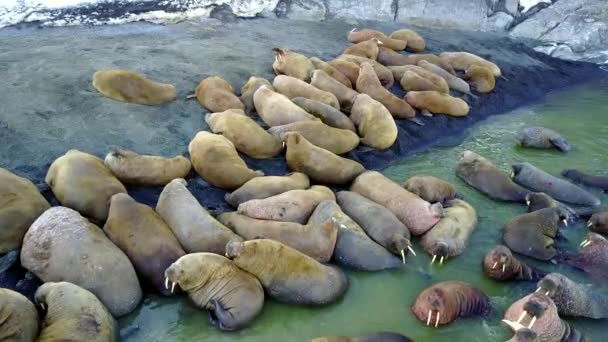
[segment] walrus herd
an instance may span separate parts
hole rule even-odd
[[[471,111],[465,97],[492,92],[503,71],[493,62],[468,52],[423,53],[427,44],[417,32],[405,29],[389,34],[369,29],[349,31],[346,38],[353,44],[334,60],[326,61],[277,47],[272,70],[277,74],[272,82],[252,75],[237,96],[232,85],[217,75],[202,80],[189,98],[195,98],[209,112],[204,118],[210,130],[197,132],[188,145],[189,158],[146,155],[124,149],[111,150],[104,159],[79,150],[69,150],[50,164],[45,180],[60,204],[52,208],[33,183],[0,167],[0,254],[20,249],[21,264],[44,282],[34,296],[42,317],[27,298],[9,289],[0,289],[0,341],[118,341],[117,318],[134,311],[146,290],[166,296],[186,294],[197,308],[208,311],[210,323],[224,332],[246,328],[263,312],[267,298],[291,304],[318,306],[335,303],[348,291],[349,279],[343,269],[359,271],[402,270],[418,244],[428,253],[434,267],[449,265],[449,260],[463,254],[480,218],[476,210],[461,198],[455,186],[437,177],[415,176],[401,184],[343,155],[361,145],[382,151],[392,147],[399,135],[395,119],[417,121],[417,112],[429,116],[441,114],[462,118]],[[562,261],[603,280],[608,279],[608,240],[596,233],[608,233],[608,213],[599,210],[600,200],[582,187],[547,173],[528,163],[514,164],[511,176],[477,153],[466,151],[454,169],[459,178],[492,199],[528,204],[530,212],[514,218],[504,228],[503,244],[490,248],[481,266],[489,278],[499,281],[538,281],[538,290],[510,306],[503,320],[514,332],[513,341],[581,341],[583,336],[560,317],[608,318],[608,297],[559,274],[547,274],[517,258],[517,254],[545,261]],[[411,305],[411,313],[426,326],[444,326],[460,318],[486,314],[492,310],[492,300],[479,289],[465,282],[445,281],[425,289]],[[92,87],[111,99],[145,105],[159,105],[176,99],[176,88],[125,70],[107,70],[94,73]],[[593,232],[582,244],[580,254],[557,258],[556,240],[561,226],[582,216],[589,217],[588,226]],[[188,189],[186,179],[193,171],[210,185],[226,191],[225,200],[235,210],[214,216]],[[520,146],[570,151],[570,145],[556,131],[532,127],[517,134]],[[273,158],[283,154],[291,174],[269,175],[249,167],[241,155],[256,159]],[[386,331],[358,337],[326,336],[312,341],[412,341],[403,335]],[[127,186],[163,187],[155,208],[138,202],[127,194]],[[577,183],[608,190],[608,178],[565,169],[563,176]],[[407,93],[402,99],[389,91],[395,82]],[[589,207],[584,216],[561,202]]]

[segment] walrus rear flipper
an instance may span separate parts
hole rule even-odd
[[[418,118],[417,118],[413,117],[415,118],[410,118],[406,119],[420,126],[425,126],[425,123],[421,120]]]
[[[209,310],[209,319],[212,325],[216,326],[220,329],[226,331],[233,331],[239,328],[237,325],[232,314],[223,307],[219,300],[213,299],[211,303],[215,309]]]

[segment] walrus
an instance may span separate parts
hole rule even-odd
[[[189,150],[192,164],[197,173],[206,181],[212,185],[227,190],[232,190],[238,188],[251,179],[256,177],[263,176],[263,172],[250,169],[239,155],[233,143],[223,136],[204,131],[198,132],[189,145]]]
[[[320,121],[301,121],[285,125],[272,127],[267,131],[280,139],[285,133],[292,132],[298,133],[308,141],[314,145],[336,154],[344,154],[356,148],[359,144],[360,140],[358,135],[354,132],[349,130],[336,128],[327,125]]]
[[[480,290],[465,282],[453,281],[445,281],[434,285],[420,293],[417,298],[411,309],[416,318],[422,322],[426,322],[427,327],[434,323],[435,329],[440,325],[447,325],[459,318],[464,318],[477,315],[486,315],[491,309],[490,299]]]
[[[231,193],[227,193],[224,198],[227,203],[234,207],[238,207],[242,203],[246,202],[253,199],[263,199],[292,190],[304,190],[310,188],[310,181],[307,175],[299,172],[295,172],[282,176],[266,176],[253,178]]]
[[[436,91],[408,91],[405,97],[406,102],[414,108],[436,114],[443,114],[458,117],[460,117],[468,115],[470,108],[468,104],[462,99],[447,94],[443,94]]]
[[[307,140],[300,134],[296,132],[286,132],[282,137],[286,145],[286,159],[289,169],[295,172],[301,172],[308,175],[310,179],[319,183],[337,185],[348,183],[364,171],[365,169],[360,163],[346,158],[341,157],[325,149],[315,146]]]
[[[375,100],[367,94],[361,94],[356,97],[351,111],[350,120],[356,124],[361,143],[379,150],[384,150],[390,148],[396,141],[398,134],[397,126],[391,114],[382,103]]]
[[[456,167],[456,173],[458,177],[477,190],[494,199],[505,201],[524,202],[526,195],[530,192],[512,181],[507,174],[483,157],[471,151],[464,151]]]
[[[515,252],[533,258],[546,261],[552,259],[557,255],[557,251],[554,246],[559,224],[561,221],[566,225],[570,213],[565,209],[561,208],[547,208],[517,216],[504,226],[504,231],[503,240],[508,247]]]
[[[351,62],[357,64],[360,68],[363,63],[370,64],[374,72],[379,80],[383,88],[390,89],[393,85],[395,80],[392,72],[390,69],[374,60],[358,56],[350,55],[341,55],[337,57],[337,60],[343,60]],[[356,84],[358,78],[360,74],[360,69],[359,74],[352,84]]]
[[[345,129],[356,132],[355,127],[351,119],[339,110],[324,103],[302,97],[297,97],[290,100],[294,103],[309,113],[318,118],[325,124],[329,126],[341,129]]]
[[[350,190],[359,194],[389,209],[408,229],[412,235],[417,236],[422,235],[434,226],[440,219],[442,215],[442,207],[441,203],[431,204],[416,195],[406,190],[398,184],[380,173],[375,171],[366,171],[357,177],[352,184]]]
[[[359,336],[326,336],[314,338],[310,342],[413,342],[410,338],[400,334],[391,332],[380,332],[371,334]]]
[[[34,342],[38,334],[39,325],[38,314],[33,304],[23,295],[10,289],[0,288],[0,322],[0,341],[25,342]]]
[[[331,106],[337,109],[341,108],[335,95],[329,92],[319,89],[312,85],[296,78],[284,75],[279,75],[274,78],[273,85],[277,92],[284,95],[291,100],[296,97],[302,97],[321,102]]]
[[[475,65],[470,65],[465,71],[465,79],[474,87],[477,92],[482,93],[490,93],[495,87],[495,78],[490,69],[486,67]]]
[[[320,89],[330,92],[336,96],[340,103],[341,108],[346,112],[350,112],[356,96],[360,94],[356,91],[343,85],[343,84],[330,77],[328,74],[321,70],[315,70],[311,80],[311,84]]]
[[[446,81],[441,77],[423,68],[416,65],[406,65],[402,66],[392,66],[388,68],[392,71],[396,80],[399,80],[401,87],[406,91],[429,91],[431,90],[439,92],[443,94],[448,94],[450,89]]]
[[[448,85],[450,89],[454,90],[470,95],[474,96],[471,92],[470,87],[468,83],[462,79],[452,74],[443,68],[438,65],[429,62],[425,60],[419,60],[416,65],[439,76],[445,80]],[[397,66],[392,68],[398,68]]]
[[[289,100],[286,96],[276,92],[265,86],[261,86],[254,94],[254,102],[256,110],[261,119],[270,127],[288,124],[299,121],[310,120],[319,120]]]
[[[355,31],[357,29],[354,29],[349,32],[347,36],[347,40],[352,43],[358,43],[369,40],[373,38],[378,39],[386,48],[391,49],[397,51],[403,51],[406,47],[406,42],[402,40],[387,37],[384,33],[376,30],[366,29]]]
[[[134,310],[142,298],[142,291],[133,266],[127,256],[109,240],[102,230],[75,211],[65,207],[52,207],[43,213],[32,225],[24,237],[20,258],[22,265],[44,282],[65,281],[73,283],[94,293],[116,318],[127,314]]]
[[[158,105],[170,102],[176,99],[176,89],[173,85],[158,82],[150,80],[139,74],[125,70],[106,70],[93,73],[92,86],[104,96],[120,101],[146,105]]]
[[[67,282],[47,282],[38,288],[35,294],[35,302],[42,307],[46,314],[41,324],[41,332],[36,341],[44,342],[67,341],[105,341],[110,342],[119,341],[119,328],[117,323],[103,303],[91,292],[74,284]]]
[[[580,244],[581,249],[577,254],[571,255],[567,255],[561,258],[565,263],[574,267],[582,270],[587,273],[593,278],[597,278],[603,281],[608,280],[608,240],[602,236],[596,233],[591,232],[587,234],[586,239]]]
[[[414,54],[404,55],[380,46],[377,61],[381,64],[387,66],[394,66],[417,65],[420,61],[424,60],[428,62],[439,66],[451,74],[455,76],[455,72],[449,63],[443,61],[437,56],[433,54]]]
[[[501,70],[496,64],[474,54],[466,52],[444,52],[439,55],[440,59],[448,63],[456,70],[460,70],[465,71],[471,66],[479,66],[484,67],[490,69],[494,77],[501,77],[502,75]]]
[[[367,94],[372,98],[383,104],[396,119],[415,118],[416,113],[412,107],[405,101],[397,97],[388,90],[383,88],[376,74],[369,63],[362,63],[358,79],[356,83],[356,87],[357,91]]]
[[[532,193],[527,194],[525,198],[528,208],[528,212],[533,212],[542,209],[547,208],[551,208],[560,207],[561,203],[555,200],[548,195],[542,192]]]
[[[346,48],[342,53],[343,54],[353,55],[375,60],[377,59],[379,45],[382,45],[382,42],[376,38],[371,38],[369,40],[357,43]]]
[[[239,268],[256,276],[270,297],[289,304],[316,305],[326,305],[334,302],[342,297],[348,288],[348,278],[340,269],[322,264],[310,257],[296,250],[277,241],[266,239],[259,239],[245,242],[229,242],[226,247],[226,256],[232,259]]]
[[[389,38],[399,40],[406,41],[406,49],[415,52],[419,52],[424,51],[426,46],[425,41],[416,31],[408,29],[400,29],[392,32]]]
[[[359,64],[352,60],[340,59],[339,58],[328,62],[330,66],[331,66],[340,72],[348,78],[352,86],[354,86],[358,77],[359,73]]]
[[[519,280],[538,280],[544,277],[546,273],[531,266],[530,266],[516,258],[506,246],[502,245],[497,245],[486,254],[482,263],[485,274],[492,279],[500,281]]]
[[[543,192],[547,194],[558,201],[585,206],[598,206],[602,203],[596,196],[581,188],[565,180],[555,177],[536,167],[531,164],[527,163],[516,163],[512,165],[512,177],[515,182],[523,186],[536,192]]]
[[[167,296],[173,294],[164,286],[164,270],[182,256],[186,254],[178,241],[167,224],[153,209],[146,205],[138,203],[128,195],[120,193],[113,196],[111,200],[109,215],[103,229],[108,238],[128,256],[140,278],[151,284],[157,292]]]
[[[580,284],[559,273],[550,273],[538,282],[537,292],[543,293],[551,298],[556,306],[560,316],[581,317],[595,319],[603,319],[608,318],[608,296],[595,290],[592,286]]]
[[[240,241],[242,238],[223,225],[210,214],[207,211],[191,193],[186,187],[187,183],[184,179],[175,179],[165,186],[160,195],[155,210],[166,223],[183,248],[187,253],[206,252],[219,254],[223,254],[225,250],[225,245],[232,240]]]
[[[316,69],[322,70],[335,80],[341,83],[345,86],[352,89],[352,83],[349,78],[340,71],[333,66],[327,62],[320,59],[316,57],[313,57],[309,59]]]
[[[102,160],[90,154],[73,149],[56,159],[50,166],[46,175],[45,182],[49,185],[58,201],[64,206],[74,209],[82,214],[99,222],[105,221],[107,217],[110,199],[114,194],[127,192],[124,186],[104,164]]]
[[[141,186],[164,186],[172,180],[176,178],[185,178],[189,173],[191,169],[191,164],[189,160],[182,156],[176,156],[172,158],[167,158],[159,156],[145,155],[141,155],[135,152],[124,149],[116,149],[107,154],[104,160],[105,165],[122,183],[127,184]]]
[[[213,77],[209,77],[201,81],[195,90],[195,95],[198,101],[204,108],[213,113],[218,112],[223,112],[229,109],[237,109],[244,110],[245,106],[235,94],[232,86],[225,80],[219,77],[215,76]]]
[[[415,194],[424,200],[431,203],[445,203],[450,200],[455,199],[457,195],[455,187],[451,183],[433,176],[413,176],[403,183],[403,187],[410,192]]]
[[[354,220],[372,239],[392,253],[402,257],[403,264],[405,264],[405,254],[408,250],[412,255],[416,255],[412,247],[410,233],[406,226],[388,209],[364,197],[357,193],[349,191],[341,191],[336,194],[338,203],[345,214]]]
[[[593,214],[587,223],[587,228],[588,226],[591,231],[598,233],[602,233],[604,234],[608,233],[608,211],[604,211],[597,213]]]
[[[21,246],[23,238],[31,224],[46,210],[51,206],[41,194],[38,189],[32,182],[25,178],[18,176],[3,168],[0,168],[0,255],[19,248]]]
[[[242,86],[241,91],[240,101],[244,104],[246,114],[247,113],[251,113],[255,111],[255,107],[253,97],[255,93],[261,86],[265,86],[274,92],[275,90],[267,79],[251,76],[246,83]]]
[[[324,186],[315,185],[306,190],[296,189],[262,199],[253,199],[240,204],[237,209],[238,213],[252,218],[288,222],[293,222],[303,224],[307,222],[316,206],[324,200],[331,200],[335,201],[335,196],[331,189]]]
[[[304,225],[298,223],[267,220],[261,220],[242,215],[236,212],[226,212],[217,217],[221,222],[232,229],[246,240],[266,239],[270,239],[278,241],[303,253],[322,263],[328,263],[333,253],[336,242],[339,227],[337,223],[331,220],[327,220],[324,222],[318,222],[312,218],[309,223]]]
[[[307,82],[311,79],[311,75],[315,68],[308,58],[302,54],[296,53],[284,48],[273,48],[273,52],[275,53],[275,60],[272,67],[274,71],[277,75],[287,75]]]
[[[603,190],[604,192],[608,192],[608,176],[601,176],[591,175],[575,169],[566,169],[561,172],[562,176],[576,183],[582,184],[591,187],[597,188]]]
[[[232,261],[221,255],[210,253],[194,253],[183,256],[169,266],[164,273],[167,287],[171,284],[172,290],[176,284],[186,292],[195,306],[208,311],[210,323],[223,331],[233,331],[241,329],[247,326],[261,313],[264,303],[264,291],[260,283],[253,275],[238,268]]]
[[[206,114],[205,120],[211,131],[216,134],[220,134],[230,140],[238,151],[252,158],[259,159],[265,159],[274,157],[281,153],[283,148],[281,140],[264,130],[261,126],[239,109],[230,109],[225,112]]]

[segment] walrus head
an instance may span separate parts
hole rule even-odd
[[[431,263],[432,265],[439,256],[440,260],[439,258],[439,264],[442,265],[445,259],[446,262],[449,255],[449,245],[445,242],[441,241],[437,241],[432,247],[431,250],[433,257]]]
[[[544,294],[550,297],[554,297],[560,291],[562,284],[564,280],[563,278],[564,276],[558,273],[553,273],[548,275],[540,281],[538,283],[538,287],[536,291]]]
[[[238,257],[242,254],[244,247],[244,243],[239,241],[231,241],[227,243],[226,247],[225,256],[230,259],[233,259]]]
[[[34,300],[35,305],[38,305],[45,313],[48,308],[47,302],[46,298],[49,293],[54,287],[56,283],[51,282],[47,282],[40,286],[35,293]]]
[[[444,300],[444,291],[440,288],[433,288],[429,293],[425,301],[429,308],[428,313],[426,324],[428,327],[432,322],[432,318],[436,313],[435,320],[435,327],[438,327],[440,321],[441,313],[445,308],[446,304]]]
[[[272,50],[275,54],[275,60],[279,61],[279,62],[283,61],[281,60],[286,57],[288,53],[288,49],[284,48],[273,48]]]
[[[188,286],[181,287],[188,282],[188,276],[193,270],[195,275],[200,273],[200,269],[196,269],[189,271],[186,269],[191,269],[191,263],[189,263],[187,258],[181,257],[167,268],[164,273],[165,279],[165,288],[168,289],[170,284],[171,293],[174,293],[176,284],[181,288],[188,291]]]
[[[552,301],[550,298],[542,294],[536,293],[531,296],[528,301],[524,304],[522,313],[521,314],[516,322],[510,321],[506,319],[502,321],[509,326],[513,332],[517,333],[519,330],[527,328],[528,329],[532,329],[537,320],[542,317],[549,307],[549,306]]]
[[[405,264],[405,256],[406,250],[414,256],[416,256],[416,254],[412,247],[411,241],[402,234],[395,234],[392,238],[390,244],[390,249],[395,252],[399,252],[401,255],[403,264]]]
[[[608,244],[608,240],[602,236],[596,233],[590,232],[587,236],[587,238],[579,245],[581,246],[583,250],[588,249],[595,248],[596,246],[600,246]]]
[[[484,262],[488,272],[501,272],[500,276],[505,276],[507,271],[507,270],[511,271],[511,267],[514,262],[512,253],[508,248],[502,245],[499,245],[492,249],[486,256]]]
[[[549,140],[553,146],[554,145],[559,151],[563,152],[567,152],[570,151],[571,147],[567,141],[562,137],[561,136],[557,136],[549,139]]]
[[[286,147],[295,146],[301,143],[302,139],[303,139],[302,135],[296,132],[286,132],[281,135],[281,139],[282,139]]]

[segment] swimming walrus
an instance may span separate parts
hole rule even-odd
[[[398,134],[397,126],[391,114],[382,103],[375,100],[366,94],[360,94],[356,96],[351,112],[350,119],[352,123],[356,124],[361,143],[379,150],[384,150],[390,148],[396,141]]]
[[[375,171],[366,171],[357,177],[352,184],[350,190],[356,192],[365,197],[389,209],[408,229],[412,235],[417,236],[422,235],[434,226],[440,219],[442,215],[442,206],[440,203],[432,204],[422,199],[416,195],[406,190],[398,184],[380,173]]]
[[[368,29],[364,29],[357,31],[354,29],[347,34],[347,40],[352,43],[358,43],[369,40],[375,38],[379,40],[385,48],[391,49],[397,51],[403,51],[406,47],[406,42],[402,40],[387,37],[383,32],[375,30]]]
[[[32,223],[46,210],[51,206],[41,194],[38,189],[32,182],[25,178],[18,176],[3,168],[0,168],[0,255],[19,248],[21,246],[23,238]]]
[[[608,318],[608,295],[595,290],[593,286],[580,284],[573,281],[564,275],[559,273],[550,273],[538,282],[536,292],[543,293],[551,298],[556,306],[560,316],[579,317],[595,319],[603,319]]]
[[[341,60],[351,62],[358,65],[359,69],[364,62],[370,64],[373,70],[380,82],[381,86],[387,89],[390,89],[394,83],[395,80],[392,71],[387,67],[381,64],[374,60],[358,56],[350,55],[339,55],[336,60],[340,61]],[[360,70],[357,71],[357,77],[352,81],[355,85],[360,74]]]
[[[104,164],[102,160],[93,155],[76,150],[70,150],[54,161],[49,168],[45,180],[52,190],[54,195],[62,205],[76,210],[82,214],[99,222],[105,221],[108,214],[110,199],[114,194],[127,192],[124,186]]]
[[[309,342],[413,342],[410,338],[400,334],[391,332],[380,332],[371,334],[359,336],[326,336],[314,338]]]
[[[375,60],[377,59],[378,51],[378,47],[383,43],[375,37],[368,40],[353,44],[345,49],[342,53],[343,54],[358,56],[370,59]]]
[[[142,291],[133,266],[127,256],[106,236],[102,230],[75,211],[65,207],[52,207],[43,213],[31,226],[24,238],[20,259],[22,265],[44,282],[67,281],[89,290],[95,294],[116,318],[127,314],[134,310],[142,298]]]
[[[470,65],[465,71],[465,79],[474,87],[477,92],[482,93],[489,93],[494,90],[496,81],[494,76],[489,68],[482,66],[474,65]]]
[[[306,190],[296,189],[262,199],[254,199],[244,202],[239,205],[237,210],[239,214],[242,214],[252,218],[305,224],[318,204],[324,200],[331,200],[335,201],[335,196],[331,189],[324,186],[315,185]]]
[[[254,102],[256,110],[261,119],[270,127],[282,125],[305,120],[320,120],[310,114],[289,100],[286,96],[272,90],[266,86],[262,86],[254,93]]]
[[[505,201],[524,202],[527,194],[530,192],[512,181],[507,174],[483,157],[471,151],[465,151],[461,156],[456,169],[457,176],[474,188],[492,198]]]
[[[444,52],[439,55],[440,59],[448,63],[456,70],[460,70],[464,71],[471,66],[479,66],[488,68],[492,73],[493,77],[501,77],[502,75],[501,70],[496,64],[485,59],[479,56],[466,52]]]
[[[300,252],[277,241],[266,239],[260,239],[244,242],[229,242],[226,247],[226,256],[232,259],[239,268],[256,276],[270,297],[282,302],[292,304],[315,305],[326,305],[334,302],[343,296],[348,287],[348,279],[344,273],[336,267],[324,265]]]
[[[120,101],[148,105],[158,105],[176,100],[176,88],[172,85],[149,80],[143,76],[133,72],[125,70],[106,70],[104,71],[98,71],[94,73],[92,83],[93,87],[105,96]]]
[[[239,109],[230,109],[225,112],[205,114],[205,121],[213,133],[222,135],[232,142],[238,151],[252,158],[261,159],[273,158],[283,151],[281,140],[264,130],[261,126]]]
[[[489,276],[492,279],[501,281],[516,280],[538,280],[545,276],[547,273],[530,266],[516,258],[506,246],[502,245],[497,245],[486,254],[482,263],[485,274]]]
[[[335,95],[329,92],[319,89],[312,85],[296,78],[284,75],[277,75],[273,81],[273,86],[277,92],[284,95],[291,100],[296,97],[302,97],[321,102],[331,106],[336,109],[340,108],[339,102]]]
[[[408,91],[405,97],[406,102],[414,108],[418,109],[424,112],[429,112],[435,114],[443,114],[458,117],[460,117],[468,115],[470,108],[468,104],[462,99],[447,94],[443,94],[436,91]]]
[[[380,46],[377,61],[381,64],[387,66],[394,66],[417,65],[420,61],[424,60],[430,63],[437,65],[453,75],[455,75],[455,71],[450,64],[442,60],[437,56],[433,54],[414,54],[404,55]]]
[[[241,241],[241,238],[214,218],[199,202],[190,192],[186,187],[187,183],[184,179],[175,179],[165,186],[158,199],[156,207],[156,211],[167,224],[185,251],[189,253],[202,252],[207,252],[219,254],[223,254],[225,250],[225,245],[232,240]]]
[[[439,202],[444,203],[457,197],[456,188],[451,183],[433,176],[412,176],[402,185],[405,189],[417,195],[426,201],[431,203],[435,203]]]
[[[253,275],[238,268],[232,261],[221,255],[210,253],[194,253],[183,256],[169,266],[164,273],[167,287],[173,290],[175,285],[185,291],[195,306],[208,311],[210,323],[225,331],[232,331],[241,329],[249,325],[261,312],[264,304],[264,292],[260,283]]]
[[[555,200],[548,195],[542,192],[534,193],[530,193],[526,195],[526,203],[528,207],[528,212],[531,212],[546,208],[551,208],[563,206],[560,202]]]
[[[229,109],[237,109],[244,110],[245,106],[235,94],[232,86],[225,80],[219,77],[215,76],[213,77],[209,77],[201,81],[195,90],[195,94],[198,101],[205,109],[212,113],[225,111]]]
[[[227,203],[234,207],[238,207],[242,203],[246,202],[253,199],[263,199],[289,191],[299,189],[303,190],[310,188],[310,181],[307,175],[299,172],[286,174],[285,176],[266,176],[253,178],[231,193],[227,193],[224,198]]]
[[[608,211],[604,211],[597,213],[593,214],[587,223],[587,226],[591,231],[604,234],[608,233]]]
[[[439,76],[443,78],[446,82],[451,90],[455,90],[467,94],[472,95],[469,84],[462,79],[452,74],[438,65],[429,62],[425,60],[419,60],[416,65]],[[397,66],[392,68],[398,68]]]
[[[512,177],[515,182],[527,188],[537,192],[544,192],[556,200],[573,204],[585,206],[598,206],[602,203],[596,196],[585,190],[565,180],[555,177],[527,162],[525,163],[516,163],[512,165]]]
[[[424,50],[426,46],[424,39],[416,31],[408,29],[400,29],[392,32],[389,38],[405,41],[406,43],[406,49],[415,52],[420,52]]]
[[[576,183],[582,184],[591,187],[597,188],[602,190],[606,192],[608,191],[608,176],[601,176],[591,175],[576,169],[566,169],[561,172],[562,176]]]
[[[327,125],[320,121],[300,121],[285,125],[271,127],[267,132],[281,139],[283,135],[289,132],[293,132],[298,133],[308,141],[314,145],[336,154],[344,154],[356,148],[359,144],[360,140],[358,135],[354,132],[349,130],[336,128]]]
[[[275,91],[270,82],[266,79],[253,76],[251,76],[246,83],[242,86],[241,91],[240,101],[244,104],[246,113],[251,113],[255,111],[255,107],[253,97],[255,93],[261,86],[267,86],[270,90]]]
[[[345,129],[356,132],[355,127],[351,119],[339,110],[324,103],[302,97],[297,97],[290,100],[294,103],[309,113],[318,118],[325,124],[329,126],[341,129]]]
[[[276,75],[287,75],[307,82],[311,79],[311,75],[315,68],[308,58],[302,54],[296,53],[285,48],[272,48],[275,55],[275,60],[272,67]]]
[[[602,236],[596,233],[591,232],[587,234],[586,239],[580,244],[581,250],[576,254],[563,256],[560,261],[563,261],[567,264],[586,272],[590,277],[604,281],[608,279],[608,240]]]
[[[445,281],[434,285],[420,293],[417,298],[411,309],[416,318],[428,326],[434,325],[436,328],[440,325],[447,325],[459,318],[463,318],[478,315],[483,315],[489,312],[491,308],[490,300],[482,291],[465,282],[453,281]]]
[[[333,66],[327,62],[320,59],[316,57],[312,57],[309,59],[316,69],[322,70],[337,81],[341,83],[345,86],[352,89],[352,83],[349,78],[340,71]]]
[[[41,326],[41,331],[37,341],[44,342],[67,341],[97,341],[112,342],[120,340],[118,324],[104,305],[95,295],[87,290],[69,282],[47,282],[38,288],[35,294],[35,302],[42,307],[46,314]]]
[[[117,149],[107,154],[104,160],[105,165],[122,183],[127,184],[141,186],[163,186],[175,178],[185,178],[189,173],[191,169],[191,164],[189,160],[182,156],[176,156],[172,158],[167,158],[159,156],[147,155],[141,155],[135,152],[124,149]]]
[[[38,334],[39,324],[38,313],[30,300],[21,294],[6,288],[0,288],[0,322],[0,341],[23,342],[34,342]]]
[[[188,146],[192,164],[197,173],[206,181],[212,185],[227,190],[236,189],[251,179],[256,177],[263,176],[263,172],[250,169],[244,161],[240,157],[233,143],[223,136],[204,131],[199,131]]]
[[[108,238],[128,256],[141,279],[147,281],[159,293],[166,295],[172,295],[164,284],[164,271],[170,265],[185,254],[180,244],[165,221],[149,206],[138,203],[128,195],[123,193],[112,196],[109,214],[103,229]]]
[[[320,89],[330,92],[335,95],[339,102],[342,109],[346,112],[350,112],[356,97],[359,93],[352,89],[345,86],[341,83],[332,78],[326,73],[322,70],[315,70],[311,80],[311,84]]]

